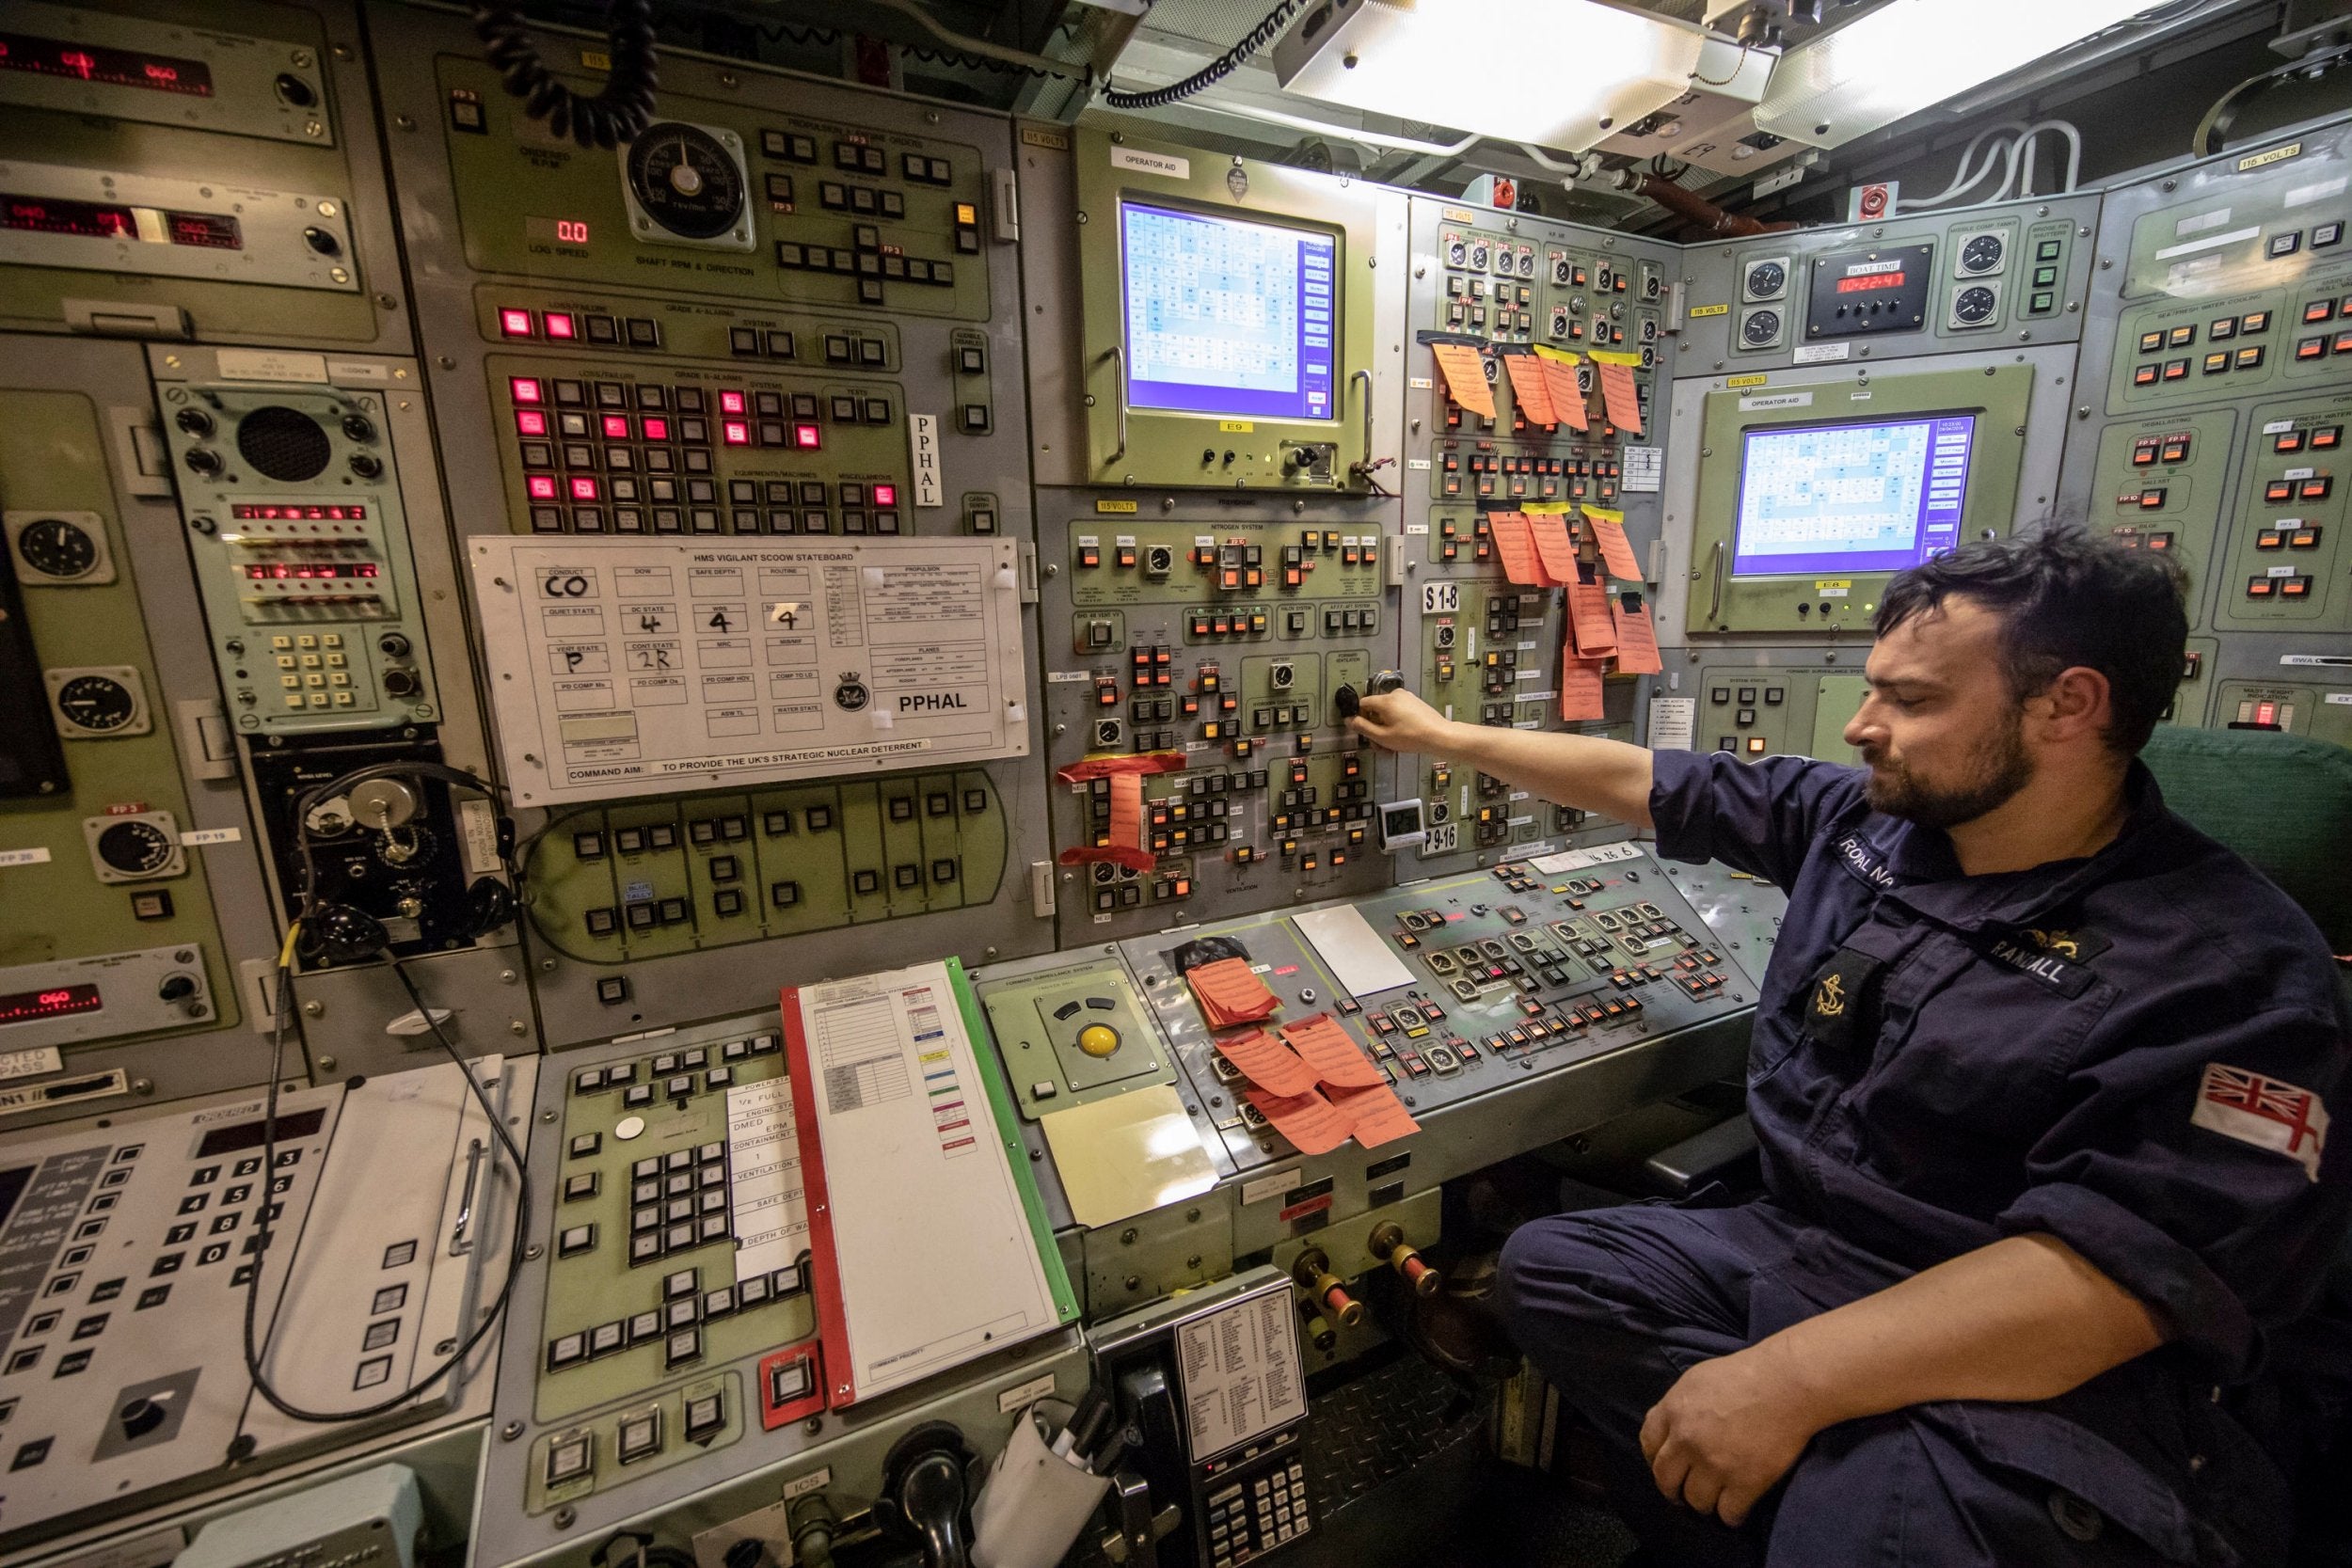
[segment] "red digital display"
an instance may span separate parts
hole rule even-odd
[[[103,47],[30,35],[0,32],[0,68],[95,83],[205,97],[213,96],[213,81],[207,65],[203,61]]]
[[[1899,289],[1904,285],[1905,274],[1899,270],[1845,277],[1836,283],[1836,292],[1840,294],[1846,294],[1889,289]]]
[[[380,571],[375,562],[310,563],[281,563],[251,564],[243,568],[249,580],[327,580],[342,578],[375,578]]]
[[[96,1011],[104,1006],[98,988],[95,984],[77,984],[4,994],[0,994],[0,1025]]]
[[[0,220],[8,229],[97,238],[137,238],[136,220],[131,207],[8,195]]]
[[[233,518],[246,520],[364,520],[367,515],[365,505],[348,503],[327,504],[280,504],[233,503],[231,509]]]
[[[241,227],[233,216],[152,210],[11,193],[0,196],[0,227],[19,230],[95,238],[136,241],[150,238],[178,245],[231,250],[242,249]],[[143,235],[139,219],[143,212],[154,227],[152,233]]]

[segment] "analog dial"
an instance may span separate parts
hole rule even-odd
[[[1961,267],[1963,272],[1974,275],[1987,272],[1997,266],[2003,257],[2004,244],[2002,237],[1996,234],[1980,234],[1971,238],[1963,246],[1961,255]]]
[[[1762,309],[1752,312],[1744,318],[1741,328],[1744,342],[1752,346],[1763,346],[1772,343],[1778,336],[1780,329],[1780,318],[1775,310]]]
[[[652,220],[672,233],[691,239],[708,239],[725,233],[743,213],[744,188],[740,172],[729,152],[710,135],[691,126],[674,122],[652,126],[630,144],[627,157],[627,177],[639,204]]]
[[[1746,289],[1750,298],[1768,298],[1776,295],[1786,284],[1786,268],[1777,261],[1759,262],[1749,270],[1746,279]]]
[[[109,827],[97,836],[96,848],[100,859],[112,869],[133,876],[152,876],[169,865],[175,848],[168,834],[154,823],[132,818]]]
[[[97,733],[109,733],[129,724],[136,715],[136,698],[122,683],[107,675],[86,674],[72,678],[57,689],[56,700],[59,711],[69,722],[83,730]]]
[[[22,559],[32,572],[50,578],[70,579],[87,574],[98,562],[98,547],[91,536],[83,527],[62,518],[40,518],[25,526],[18,535],[17,548]]]
[[[1966,325],[1978,325],[1990,319],[1995,308],[1996,296],[1992,289],[1980,285],[1963,289],[1953,301],[1952,313],[1955,320]]]

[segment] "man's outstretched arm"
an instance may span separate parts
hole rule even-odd
[[[1736,1526],[1796,1461],[1814,1433],[1836,1423],[1941,1400],[2027,1402],[2053,1398],[2160,1345],[2167,1337],[2145,1305],[2054,1236],[2037,1234],[2009,1237],[1921,1272],[1885,1290],[1793,1325],[1742,1351],[1692,1366],[1650,1411],[1640,1434],[1644,1452],[1662,1494]]]
[[[1645,830],[1653,826],[1649,801],[1653,784],[1652,754],[1644,748],[1599,736],[1530,732],[1449,721],[1415,694],[1400,691],[1364,697],[1350,728],[1388,750],[1449,757],[1557,804],[1601,814]]]

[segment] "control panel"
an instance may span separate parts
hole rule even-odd
[[[903,921],[892,940],[979,961],[1052,945],[1044,779],[1018,757],[1042,751],[1042,703],[1027,652],[1038,621],[1010,122],[1000,115],[929,105],[751,66],[664,52],[655,124],[621,149],[587,149],[527,118],[463,18],[409,13],[373,42],[377,77],[392,122],[391,180],[405,226],[447,240],[421,249],[417,321],[445,467],[475,487],[455,519],[462,554],[512,546],[516,562],[564,564],[556,594],[495,564],[471,586],[528,865],[526,915],[548,946],[532,976],[543,1029],[557,1045],[766,1006],[780,982],[871,968],[868,923]],[[688,569],[742,573],[789,540],[794,565],[719,598],[690,590]],[[599,40],[534,28],[545,56],[567,71]],[[749,944],[787,936],[783,968],[745,960]]]
[[[2097,244],[2100,264],[2083,331],[2085,418],[2071,433],[2059,502],[2137,547],[2173,551],[2193,580],[2191,651],[2173,721],[2290,732],[2344,743],[2351,710],[2352,604],[2344,534],[2344,441],[2352,404],[2340,394],[2337,355],[2352,350],[2345,329],[2352,261],[2343,243],[2352,212],[2338,182],[2352,149],[2352,133],[2339,123],[2177,168],[2107,192]]]
[[[1041,1394],[1073,1400],[1084,1385],[1084,1354],[1072,1334],[1010,1348],[910,1399],[865,1402],[830,1415],[809,1274],[810,1240],[792,1100],[775,1009],[600,1042],[548,1063],[532,1126],[533,1259],[519,1278],[500,1358],[494,1424],[516,1434],[488,1446],[471,1549],[476,1561],[506,1564],[572,1547],[582,1553],[624,1523],[654,1517],[691,1535],[776,1503],[780,1481],[792,1497],[823,1490],[834,1519],[846,1519],[871,1501],[888,1445],[925,1419],[950,1419],[974,1442],[1001,1442],[1016,1413]]]
[[[157,361],[159,397],[185,525],[213,630],[213,651],[237,731],[268,736],[396,728],[436,721],[440,711],[405,508],[395,430],[424,447],[421,420],[395,420],[386,387],[393,370],[413,385],[414,370],[403,361],[344,366],[346,387],[286,381],[276,356],[233,348],[218,352],[216,366],[230,379],[184,380],[171,374],[170,355]],[[417,458],[430,484],[429,450]],[[326,374],[319,356],[297,356]]]
[[[477,1305],[496,1295],[502,1276],[516,1175],[455,1065],[443,1065],[369,1080],[359,1086],[284,1087],[272,1111],[265,1096],[215,1097],[51,1128],[0,1154],[0,1448],[6,1450],[8,1521],[0,1541],[9,1551],[221,1479],[225,1466],[270,1467],[342,1439],[336,1428],[289,1418],[258,1395],[242,1357],[248,1294],[259,1300],[255,1335],[263,1373],[281,1401],[313,1412],[348,1411],[388,1401],[437,1365]],[[527,1104],[532,1064],[487,1056],[475,1067],[493,1108]],[[393,1424],[445,1418],[480,1366],[471,1364],[385,1418]]]
[[[1617,612],[1649,617],[1648,552],[1661,526],[1658,497],[1670,402],[1658,394],[1670,287],[1680,262],[1673,248],[1557,222],[1417,197],[1411,201],[1406,441],[1408,469],[1403,501],[1407,573],[1400,665],[1413,689],[1458,721],[1535,730],[1574,729],[1629,738],[1638,675],[1656,666],[1641,657],[1613,660]],[[1541,802],[1447,756],[1382,757],[1383,800],[1420,804],[1423,836],[1399,855],[1398,876],[1449,872],[1562,847],[1585,827],[1581,813]],[[1530,561],[1529,529],[1561,530],[1559,559]],[[1574,576],[1589,613],[1581,647],[1566,576]],[[1601,550],[1601,530],[1613,531],[1613,548]]]
[[[1377,888],[1389,879],[1374,828],[1375,757],[1344,725],[1339,691],[1363,692],[1397,659],[1393,582],[1402,573],[1380,509],[1357,501],[1305,517],[1258,499],[1144,518],[1129,499],[1097,499],[1094,513],[1047,519],[1042,601],[1062,941],[1072,943],[1161,927],[1174,921]]]
[[[1686,341],[1678,372],[1745,373],[1791,366],[1979,350],[1995,336],[2028,344],[2073,341],[2079,336],[2092,273],[2091,233],[2098,220],[2099,198],[2083,194],[1985,205],[1958,214],[1905,215],[1866,224],[1754,237],[1733,245],[1696,246],[1686,253]]]
[[[8,65],[0,71],[0,113],[8,119],[8,158],[0,162],[0,323],[8,328],[112,337],[389,348],[406,338],[399,274],[354,6],[278,4],[273,0],[223,0],[194,25],[185,8],[155,0],[101,8],[29,1],[9,7]]]
[[[131,462],[122,434],[151,397],[137,348],[128,344],[68,344],[17,336],[0,341],[0,663],[9,695],[0,738],[0,1048],[14,1069],[0,1084],[0,1125],[14,1128],[76,1114],[80,1102],[132,1095],[134,1079],[178,1096],[254,1081],[257,1063],[181,1040],[227,1029],[249,1010],[234,983],[237,963],[275,953],[248,815],[234,786],[233,751],[203,647],[202,623],[169,502]]]

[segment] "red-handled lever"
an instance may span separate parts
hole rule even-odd
[[[1329,1271],[1327,1256],[1319,1248],[1310,1248],[1295,1260],[1292,1269],[1294,1280],[1325,1313],[1343,1326],[1352,1328],[1359,1324],[1364,1317],[1364,1307],[1349,1294],[1343,1280]]]
[[[1417,1251],[1407,1243],[1400,1227],[1391,1221],[1375,1227],[1368,1240],[1368,1249],[1372,1255],[1384,1260],[1400,1275],[1416,1294],[1426,1297],[1436,1294],[1442,1288],[1442,1279],[1438,1271],[1422,1260]]]

